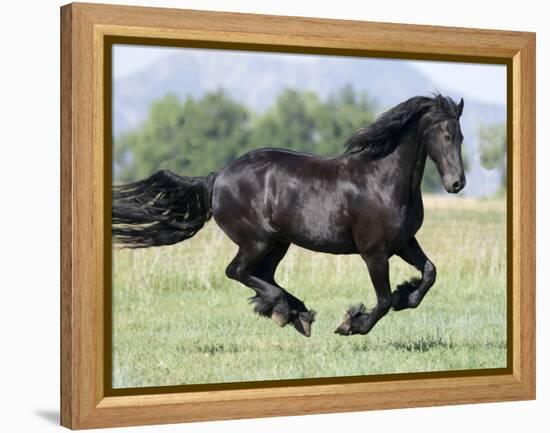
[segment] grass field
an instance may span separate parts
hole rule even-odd
[[[192,239],[175,246],[140,250],[116,250],[113,255],[113,384],[116,388],[376,374],[504,367],[506,363],[506,279],[505,204],[503,199],[480,200],[427,197],[425,222],[418,236],[421,245],[438,269],[437,281],[418,309],[388,313],[367,336],[342,337],[333,333],[348,306],[361,302],[371,308],[375,302],[374,292],[365,266],[359,256],[336,256],[314,253],[292,246],[277,272],[278,282],[318,312],[310,339],[301,336],[290,326],[281,329],[272,321],[255,315],[247,301],[253,291],[225,277],[224,269],[237,249],[212,221]],[[417,273],[398,258],[392,258],[390,263],[392,287]]]

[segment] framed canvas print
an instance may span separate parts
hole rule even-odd
[[[71,429],[529,399],[535,399],[535,37],[532,33],[72,3],[61,8],[61,190],[62,194],[61,345],[61,423]]]

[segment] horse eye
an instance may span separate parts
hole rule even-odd
[[[445,141],[446,140],[450,140],[451,138],[452,137],[448,134],[444,134]]]

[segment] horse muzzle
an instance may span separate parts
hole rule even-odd
[[[455,194],[459,192],[465,187],[466,183],[466,182],[465,178],[452,182],[453,183],[449,182],[450,184],[445,183],[445,188],[448,193],[452,193]]]

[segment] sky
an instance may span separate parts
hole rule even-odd
[[[410,64],[431,78],[432,80],[443,88],[453,90],[460,94],[487,102],[497,103],[503,105],[506,103],[506,67],[503,65],[494,65],[448,62],[416,61],[409,61]]]
[[[505,104],[506,100],[506,73],[504,65],[493,65],[451,62],[431,61],[419,61],[401,60],[408,63],[426,75],[439,86],[462,95],[490,103]],[[180,48],[152,47],[126,45],[124,46],[115,46],[113,58],[113,74],[115,80],[138,72],[162,58],[177,53]],[[288,56],[293,57],[297,60],[303,60],[306,56]]]

